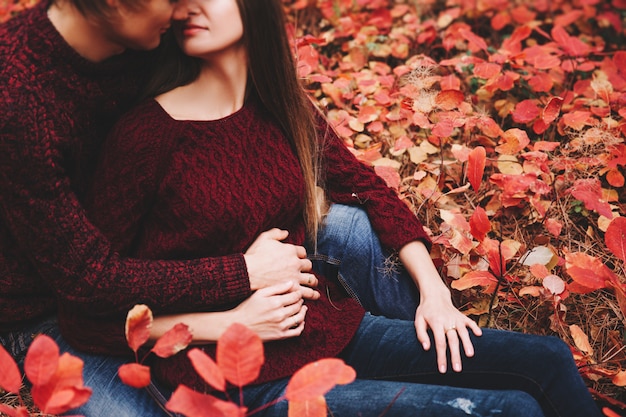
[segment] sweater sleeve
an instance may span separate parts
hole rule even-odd
[[[327,122],[319,121],[320,129],[321,143],[326,175],[325,180],[329,197],[332,202],[354,205],[359,204],[365,209],[374,229],[383,245],[394,250],[398,250],[411,241],[419,240],[425,243],[430,251],[431,242],[421,223],[411,211],[406,204],[401,201],[395,191],[387,186],[383,179],[376,174],[374,170],[357,160],[355,156],[351,153]]]
[[[216,302],[222,303],[239,300],[249,294],[250,290],[245,262],[241,254],[223,257],[184,261],[153,261],[121,258],[112,248],[111,243],[88,219],[72,188],[66,166],[67,142],[55,137],[55,124],[50,119],[46,103],[41,103],[36,94],[23,93],[10,98],[5,94],[5,105],[0,120],[0,211],[22,251],[27,253],[41,275],[55,292],[61,302],[68,303],[86,314],[96,317],[124,313],[138,303],[144,303],[163,312],[186,312]]]

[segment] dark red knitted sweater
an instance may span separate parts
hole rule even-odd
[[[46,14],[48,0],[0,26],[0,331],[15,330],[27,322],[55,312],[55,297],[83,315],[97,317],[125,313],[137,302],[159,305],[179,311],[193,310],[218,300],[238,300],[250,292],[242,254],[237,254],[214,261],[172,262],[121,259],[111,248],[109,243],[86,218],[80,202],[90,168],[103,138],[119,115],[128,109],[137,89],[137,81],[143,74],[141,69],[147,58],[145,54],[127,53],[97,64],[85,60],[69,47],[49,21]]]
[[[284,135],[266,112],[251,98],[239,112],[218,121],[175,121],[154,101],[147,101],[122,118],[104,147],[102,163],[95,176],[93,201],[89,203],[93,220],[120,250],[141,258],[187,259],[204,256],[230,256],[244,252],[261,232],[276,227],[289,230],[289,242],[301,245],[305,240],[305,229],[302,215],[303,199],[303,183],[298,161]],[[392,248],[400,248],[410,241],[427,238],[421,225],[410,211],[373,171],[356,160],[336,136],[329,132],[324,144],[328,190],[332,201],[351,204],[362,201],[383,244]],[[307,302],[309,308],[304,332],[300,337],[266,344],[266,361],[258,382],[288,376],[308,362],[337,355],[350,341],[363,316],[362,308],[323,277],[319,277],[321,300]],[[173,358],[157,361],[152,368],[159,378],[172,386],[182,383],[201,389],[203,385],[182,353]],[[232,298],[226,295],[205,306],[208,311],[232,308]],[[245,271],[229,271],[213,279],[228,281]],[[164,311],[157,305],[150,305],[156,313]],[[206,350],[213,355],[213,346],[206,346]],[[106,328],[98,325],[98,333]]]

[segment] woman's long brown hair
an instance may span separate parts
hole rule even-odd
[[[307,235],[311,242],[315,243],[321,216],[321,204],[315,186],[322,186],[321,172],[320,141],[317,136],[316,119],[316,111],[299,81],[293,55],[286,30],[286,20],[281,0],[236,0],[242,20],[244,29],[243,41],[247,49],[249,70],[249,88],[254,88],[263,105],[277,121],[296,151],[304,178],[305,186],[305,196],[304,219],[306,225]],[[163,41],[155,72],[149,81],[146,96],[156,96],[179,86],[190,83],[198,76],[200,68],[199,60],[184,55],[176,45],[171,33]]]

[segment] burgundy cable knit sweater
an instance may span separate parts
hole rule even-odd
[[[160,305],[173,311],[191,311],[219,301],[239,300],[250,292],[242,254],[237,254],[216,260],[174,261],[170,262],[122,259],[113,251],[109,242],[87,219],[80,203],[90,170],[102,140],[116,119],[130,107],[149,57],[144,53],[127,53],[97,64],[83,59],[66,43],[47,18],[46,12],[49,1],[44,0],[36,7],[0,26],[0,331],[16,330],[25,324],[55,312],[55,299],[86,316],[100,317],[125,313],[137,302]]]
[[[227,256],[244,252],[261,232],[276,227],[289,230],[289,242],[300,245],[305,242],[305,228],[302,216],[303,198],[303,183],[298,161],[285,137],[272,119],[253,98],[238,112],[217,121],[175,121],[153,100],[144,103],[122,118],[104,147],[102,163],[96,173],[92,199],[88,204],[93,220],[114,243],[116,249],[140,258],[188,259],[203,256]],[[420,223],[412,213],[371,169],[357,161],[336,136],[329,132],[324,145],[329,196],[332,201],[351,204],[362,202],[383,245],[397,249],[416,239],[428,240]],[[363,316],[362,308],[326,278],[319,276],[322,299],[306,302],[309,307],[304,333],[299,337],[265,344],[266,361],[257,383],[290,375],[307,362],[337,355],[350,341]],[[161,380],[172,386],[182,382],[202,390],[203,386],[183,352],[172,358],[164,360],[157,359],[152,369]],[[207,310],[230,309],[232,299],[226,296],[206,305]],[[102,333],[108,327],[98,324],[89,338],[92,342],[99,337],[115,340],[114,333]],[[213,279],[230,281],[231,277],[226,273]],[[159,305],[150,306],[157,313],[163,312]],[[213,345],[204,347],[214,357]],[[235,276],[244,271],[228,271]]]

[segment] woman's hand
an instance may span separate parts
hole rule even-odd
[[[427,329],[432,331],[434,339],[437,359],[437,368],[442,374],[447,371],[447,352],[449,348],[452,367],[453,371],[460,372],[462,368],[460,345],[462,344],[465,355],[469,357],[473,356],[475,352],[469,334],[470,329],[477,337],[482,334],[480,327],[472,320],[460,312],[452,303],[450,292],[441,279],[424,244],[416,241],[404,246],[399,252],[400,259],[418,287],[420,294],[420,304],[416,310],[415,323],[417,338],[425,350],[429,350],[432,344]]]
[[[311,273],[312,263],[308,258],[304,247],[281,242],[289,236],[287,231],[274,228],[262,233],[258,237],[244,254],[244,258],[247,266],[251,289],[258,290],[279,283],[294,282],[305,299],[319,299],[320,293],[314,289],[318,283],[317,277]]]
[[[299,336],[304,329],[307,307],[303,303],[303,299],[298,285],[293,282],[285,282],[258,290],[234,309],[235,321],[245,325],[261,337],[263,341],[279,340]]]
[[[445,291],[438,296],[431,294],[426,297],[422,297],[420,304],[416,310],[415,325],[418,339],[425,350],[429,350],[431,346],[431,340],[427,331],[430,327],[433,334],[437,358],[437,365],[440,372],[444,374],[447,370],[447,359],[446,352],[449,348],[452,369],[457,372],[462,371],[462,364],[460,350],[462,344],[465,355],[471,358],[474,354],[474,349],[469,334],[470,329],[477,337],[482,334],[480,327],[472,320],[459,311],[452,303],[449,292]]]

